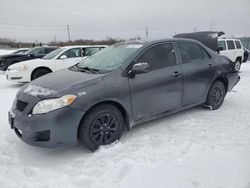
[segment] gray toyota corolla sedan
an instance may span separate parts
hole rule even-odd
[[[15,101],[9,114],[9,121],[16,134],[25,142],[32,145],[46,147],[56,147],[76,145],[78,140],[89,149],[94,151],[101,145],[109,144],[119,139],[124,129],[129,129],[135,125],[143,122],[198,105],[205,105],[216,111],[222,104],[226,93],[230,91],[239,80],[238,73],[233,71],[229,62],[225,57],[221,56],[197,41],[185,39],[171,39],[154,41],[122,43],[109,47],[82,61],[78,64],[67,69],[46,75],[24,86],[17,94]]]

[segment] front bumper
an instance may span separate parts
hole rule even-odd
[[[9,120],[11,127],[15,132],[20,139],[26,143],[30,145],[44,147],[59,147],[72,146],[77,144],[77,132],[80,121],[83,115],[83,112],[69,107],[65,107],[45,114],[37,115],[32,115],[31,113],[32,109],[36,103],[41,100],[37,98],[23,93],[18,95],[9,114]],[[21,106],[17,103],[21,100],[23,102]],[[22,105],[26,106],[22,112],[23,107],[21,108]]]
[[[29,75],[31,75],[29,71],[19,71],[7,70],[5,73],[7,81],[8,80],[14,82],[30,82],[31,80],[31,76]]]

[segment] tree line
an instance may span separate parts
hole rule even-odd
[[[78,45],[111,45],[117,43],[134,40],[141,40],[141,38],[140,37],[128,38],[130,39],[115,38],[109,37],[109,38],[102,40],[83,39],[81,39],[70,41],[52,41],[48,43],[45,44],[41,42],[33,42],[35,43],[29,42],[23,42],[17,41],[14,39],[4,38],[0,38],[0,48],[31,48],[33,47],[46,45],[51,46],[59,46]]]

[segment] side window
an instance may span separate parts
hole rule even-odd
[[[81,57],[81,49],[79,48],[76,48],[68,50],[61,55],[62,57],[64,55],[68,58],[72,58]]]
[[[218,41],[218,47],[221,48],[223,49],[221,50],[226,50],[226,45],[225,41]]]
[[[227,45],[229,50],[234,49],[235,49],[235,46],[233,41],[232,40],[228,40],[230,41],[227,41]]]
[[[84,56],[90,56],[99,51],[100,49],[101,48],[97,48],[91,47],[92,48],[87,48],[83,49],[84,53],[83,52]]]
[[[204,59],[210,59],[211,57],[207,51],[202,47],[201,46],[201,50],[203,58]]]
[[[235,41],[235,42],[237,49],[241,49],[242,47],[240,42],[239,41]]]
[[[203,59],[200,47],[197,44],[189,42],[178,42],[177,45],[180,52],[180,53],[183,63],[189,63],[196,60],[201,60]]]
[[[35,49],[30,53],[35,56],[41,55],[44,55],[45,53],[44,48],[36,48],[38,49]]]
[[[166,43],[168,44],[163,44],[155,46],[151,48],[145,52],[141,56],[137,61],[137,63],[142,62],[147,62],[150,66],[151,71],[153,70],[162,69],[160,68],[171,66],[176,64],[175,52],[172,44],[170,43]]]

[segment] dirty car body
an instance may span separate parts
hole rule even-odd
[[[17,94],[15,101],[9,114],[9,119],[11,126],[22,140],[27,143],[35,146],[50,147],[69,146],[77,144],[77,136],[79,125],[88,113],[100,104],[109,104],[113,105],[119,109],[123,115],[125,120],[125,126],[128,130],[135,125],[175,112],[198,105],[206,103],[208,93],[211,86],[216,80],[220,80],[225,84],[226,92],[229,92],[239,80],[238,72],[232,72],[228,59],[224,58],[197,41],[185,39],[170,39],[168,40],[163,40],[143,42],[135,42],[118,44],[107,48],[96,54],[84,60],[77,65],[70,68],[47,75],[36,80],[24,86]],[[74,102],[69,105],[44,113],[34,114],[34,108],[39,102],[70,95],[76,96]],[[195,59],[195,57],[187,59],[183,50],[190,45],[200,53],[200,58]],[[91,63],[92,59],[95,62],[96,58],[101,63]],[[168,56],[164,56],[165,50],[168,52]],[[120,61],[117,64],[115,60]],[[103,55],[105,59],[101,58]]]

